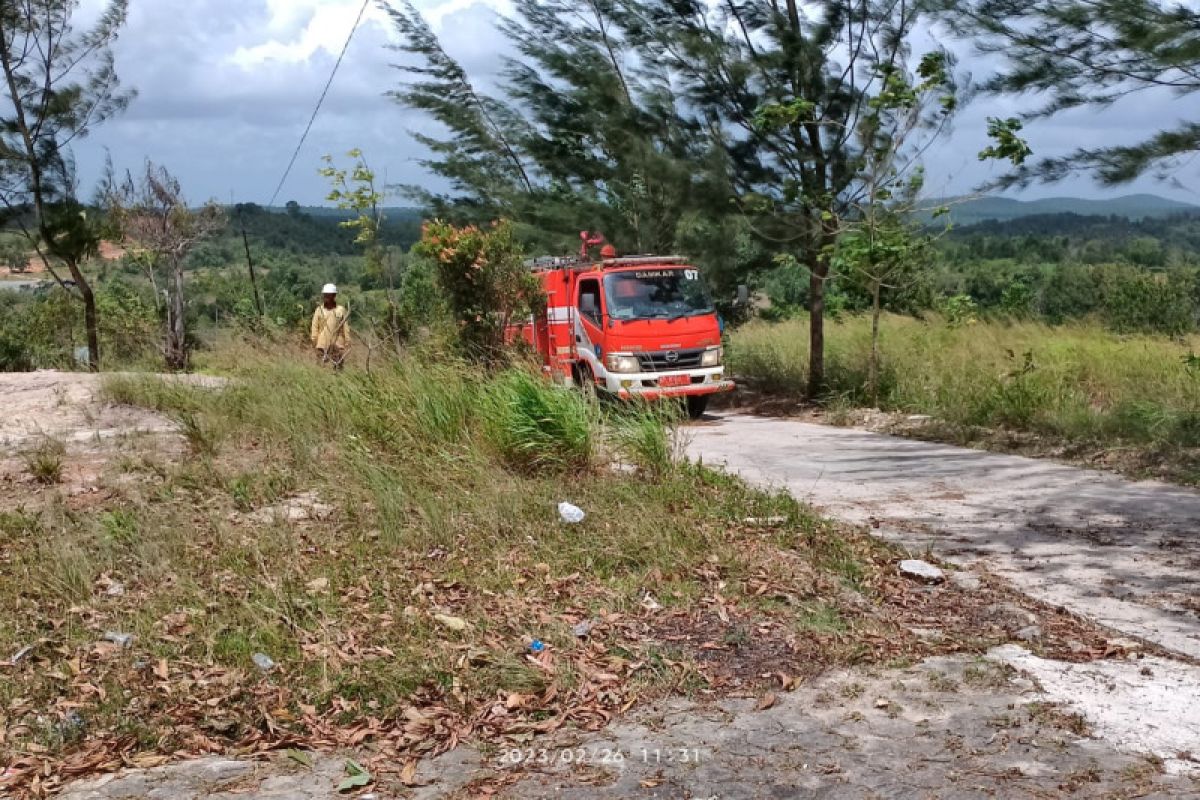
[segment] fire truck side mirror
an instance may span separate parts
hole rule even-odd
[[[737,307],[743,307],[749,304],[749,290],[747,285],[743,284],[738,284],[736,292],[736,296],[734,304]]]

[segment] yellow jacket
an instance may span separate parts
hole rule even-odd
[[[327,309],[321,304],[316,310],[313,316],[311,326],[311,337],[313,345],[317,348],[323,350],[335,347],[344,349],[350,346],[350,333],[348,319],[348,314],[344,306],[338,305],[331,309]]]

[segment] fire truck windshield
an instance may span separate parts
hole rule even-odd
[[[655,269],[637,270],[609,274],[605,278],[609,317],[616,320],[671,319],[714,313],[714,308],[697,269]]]

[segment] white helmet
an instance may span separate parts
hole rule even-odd
[[[328,283],[324,285],[322,290],[322,294],[337,294],[338,292],[336,285],[332,283]]]

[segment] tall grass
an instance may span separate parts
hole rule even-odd
[[[936,318],[926,321],[887,315],[882,323],[880,404],[884,409],[929,414],[954,425],[1001,427],[1052,434],[1069,439],[1200,446],[1200,373],[1189,356],[1200,347],[1200,338],[1170,339],[1162,336],[1118,335],[1088,324],[1054,327],[1028,322],[991,322],[954,326]],[[735,373],[767,392],[802,395],[807,377],[807,320],[797,320],[774,324],[756,323],[743,327],[732,336],[731,360]],[[827,330],[827,378],[830,393],[864,405],[870,330],[868,318],[849,318],[831,323]]]
[[[88,721],[88,741],[174,755],[202,742],[232,745],[264,730],[262,697],[271,698],[271,735],[291,743],[309,736],[308,707],[321,718],[320,735],[372,719],[401,720],[414,706],[453,716],[438,728],[456,731],[510,693],[529,695],[529,706],[509,709],[500,724],[527,732],[546,719],[568,718],[581,708],[616,713],[639,697],[696,683],[698,650],[681,648],[666,664],[649,625],[675,636],[675,619],[706,619],[718,639],[723,625],[703,597],[719,593],[737,627],[769,621],[790,636],[818,636],[840,619],[889,631],[846,601],[845,584],[869,593],[878,567],[876,546],[823,524],[789,495],[757,492],[733,478],[676,461],[669,408],[607,408],[519,368],[490,374],[450,361],[407,358],[335,374],[311,363],[253,347],[220,356],[231,367],[226,384],[207,387],[149,376],[112,376],[105,382],[109,399],[151,408],[176,419],[187,447],[113,455],[98,480],[104,490],[80,497],[38,486],[0,517],[0,654],[38,648],[0,683],[0,700],[9,716],[8,750],[60,754],[68,745],[39,734],[55,708],[75,710]],[[822,664],[863,658],[847,634],[813,649]],[[588,514],[580,524],[563,524],[556,509],[566,499]],[[525,656],[532,636],[549,644],[551,659],[534,663]],[[622,676],[598,697],[592,676],[602,671]],[[110,631],[134,636],[118,651],[101,640]],[[746,528],[747,517],[780,519],[768,529]],[[252,659],[261,652],[278,665],[264,675]],[[572,630],[584,618],[597,626],[585,640]],[[747,658],[747,678],[761,674],[761,661]],[[644,605],[648,592],[662,609],[651,613]]]

